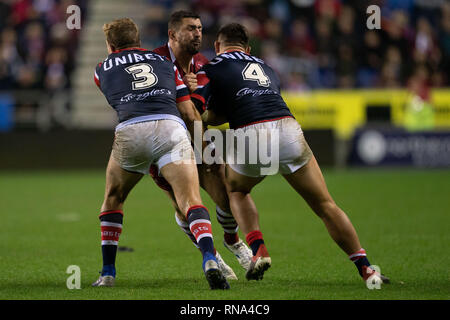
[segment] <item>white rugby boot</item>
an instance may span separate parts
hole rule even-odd
[[[115,283],[115,279],[113,276],[109,275],[104,275],[106,276],[101,276],[91,285],[94,287],[113,287]]]
[[[217,261],[218,267],[222,273],[224,277],[228,280],[238,280],[237,276],[236,275],[230,266],[227,265],[217,250],[216,249],[216,253],[215,257]]]
[[[228,245],[224,240],[224,245],[229,251],[235,255],[240,265],[246,270],[249,268],[251,261],[253,255],[251,250],[240,238],[239,241],[232,245]]]

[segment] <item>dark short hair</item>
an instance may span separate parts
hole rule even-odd
[[[247,29],[242,25],[238,23],[230,23],[225,25],[220,28],[217,34],[217,40],[220,36],[226,45],[237,45],[241,46],[245,48],[248,47],[249,41],[249,37]]]
[[[172,13],[169,19],[168,25],[168,29],[171,30],[175,30],[179,28],[181,24],[183,19],[186,18],[200,19],[199,15],[195,13],[190,11],[181,10]]]

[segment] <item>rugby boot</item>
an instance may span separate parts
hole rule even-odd
[[[264,244],[261,244],[255,256],[252,257],[250,265],[246,273],[247,280],[262,280],[265,271],[270,268],[271,264],[271,259],[268,253],[267,249]]]

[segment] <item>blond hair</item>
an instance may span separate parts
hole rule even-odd
[[[137,26],[133,20],[129,18],[120,18],[122,19],[117,19],[103,25],[103,31],[110,46],[117,50],[118,50],[130,47],[140,47],[141,43],[140,40],[139,31]]]

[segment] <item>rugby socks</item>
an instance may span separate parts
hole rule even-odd
[[[208,211],[204,206],[200,205],[196,205],[189,208],[186,215],[190,230],[194,237],[204,257],[207,254],[211,254],[214,258],[215,251],[213,243],[212,230],[211,226],[210,217]]]
[[[361,249],[354,253],[350,255],[349,254],[349,259],[354,263],[358,270],[359,274],[363,277],[363,266],[369,267],[371,265],[367,258],[366,253],[366,252],[362,247]]]
[[[249,232],[246,237],[246,240],[248,244],[251,248],[254,257],[256,255],[260,246],[260,245],[264,244],[264,242],[262,234],[259,230],[255,230],[250,232]]]
[[[101,239],[102,253],[103,261],[102,276],[109,275],[115,277],[116,272],[115,269],[115,263],[118,244],[119,238],[122,231],[123,217],[123,212],[120,210],[112,210],[103,212],[99,215],[101,230]]]
[[[233,245],[239,241],[238,230],[238,226],[236,221],[231,213],[228,213],[223,210],[218,206],[216,206],[216,214],[217,220],[222,227],[224,231],[224,238],[225,242],[229,245]]]

